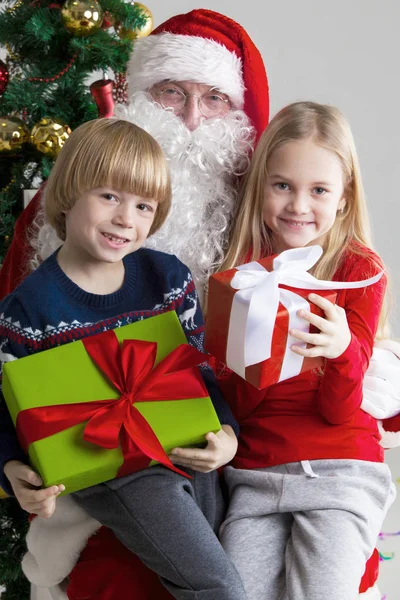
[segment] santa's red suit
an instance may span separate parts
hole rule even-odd
[[[212,11],[198,10],[169,19],[147,38],[136,42],[129,70],[129,92],[134,95],[127,110],[120,109],[119,116],[133,121],[154,135],[163,148],[170,162],[173,181],[173,214],[167,221],[167,228],[152,242],[155,248],[173,252],[191,267],[199,288],[203,285],[214,257],[198,250],[208,247],[220,257],[224,236],[235,207],[237,181],[231,175],[244,173],[253,140],[259,136],[267,124],[269,104],[268,85],[262,58],[247,34],[237,23]],[[117,600],[131,598],[135,600],[163,600],[171,597],[159,582],[156,576],[145,568],[139,560],[123,547],[110,531],[86,515],[69,496],[58,499],[56,513],[49,520],[33,519],[28,537],[28,553],[23,562],[24,571],[33,583],[47,587],[56,586],[68,578],[67,596],[71,600]],[[183,123],[174,123],[175,115],[163,113],[147,98],[140,97],[140,93],[162,80],[191,81],[213,85],[231,98],[233,110],[227,118],[206,122],[195,132],[186,131]],[[60,243],[46,225],[42,227],[43,212],[41,195],[39,192],[17,221],[13,240],[0,274],[1,295],[10,293],[36,263],[47,256]],[[378,559],[376,553],[371,559],[361,586],[361,592],[373,586],[378,572]],[[186,218],[185,237],[176,230],[180,212]],[[168,129],[167,120],[177,130]]]

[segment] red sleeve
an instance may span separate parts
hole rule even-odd
[[[385,431],[394,432],[399,432],[400,430],[400,414],[398,414],[394,416],[393,417],[382,420],[382,424]]]
[[[337,303],[345,309],[351,335],[351,340],[349,345],[342,355],[334,359],[327,359],[325,368],[319,392],[319,408],[323,417],[331,424],[338,424],[347,421],[361,405],[363,393],[362,389],[364,375],[369,365],[387,283],[385,273],[378,282],[366,288],[339,291]],[[355,267],[341,280],[354,281],[361,280],[376,275],[379,271],[379,258],[372,262],[371,258],[356,255],[352,255],[352,261]]]
[[[28,236],[34,220],[38,213],[41,205],[42,190],[40,188],[31,201],[18,218],[15,225],[13,238],[0,271],[0,300],[13,291],[29,272],[28,265],[28,261],[32,252],[29,243]]]

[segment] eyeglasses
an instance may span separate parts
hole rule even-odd
[[[161,105],[165,109],[171,109],[176,115],[184,109],[187,99],[192,96],[197,98],[199,110],[204,117],[209,118],[218,116],[227,113],[230,109],[230,101],[228,97],[212,89],[200,96],[195,94],[186,94],[177,88],[172,86],[168,86],[155,91]]]

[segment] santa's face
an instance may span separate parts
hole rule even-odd
[[[187,128],[191,131],[195,130],[201,124],[204,119],[217,118],[223,118],[231,110],[232,104],[228,96],[219,91],[216,86],[212,87],[208,85],[186,81],[165,81],[157,84],[148,90],[150,96],[165,109],[170,111],[183,120]]]

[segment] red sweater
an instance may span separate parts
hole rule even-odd
[[[365,288],[338,291],[337,304],[345,309],[351,333],[351,341],[345,352],[338,358],[326,360],[323,374],[317,370],[309,371],[260,391],[234,374],[223,383],[225,395],[233,405],[233,410],[241,428],[238,451],[233,463],[234,467],[248,469],[266,467],[295,461],[321,459],[355,459],[382,462],[383,456],[376,420],[361,409],[363,377],[369,363],[386,285],[386,278],[384,274],[378,283]],[[371,251],[364,248],[365,256],[356,255],[349,252],[333,279],[337,281],[355,281],[368,278],[380,271],[381,260]]]

